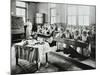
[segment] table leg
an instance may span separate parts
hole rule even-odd
[[[16,65],[18,65],[18,48],[19,47],[15,46],[16,56]]]
[[[22,47],[20,48],[21,54],[21,59],[25,59],[24,58],[25,53],[23,48]]]
[[[46,63],[48,63],[48,53],[46,53]]]
[[[18,51],[18,58],[20,58],[20,47],[18,46],[17,45],[18,49],[17,47]]]
[[[84,52],[83,49],[85,48],[82,48],[82,54],[84,57]]]
[[[34,49],[36,50],[36,58],[37,70],[38,68],[39,70],[40,66],[39,54],[38,48]]]

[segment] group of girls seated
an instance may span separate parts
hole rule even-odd
[[[89,47],[84,48],[85,57],[86,56],[90,56],[92,52],[92,49],[94,50],[96,50],[92,48],[92,45],[92,43],[95,42],[95,36],[92,32],[92,31],[81,30],[81,31],[76,30],[73,32],[67,29],[64,30],[62,27],[54,27],[54,29],[52,33],[53,35],[50,36],[50,39],[49,37],[47,41],[47,39],[45,39],[45,42],[48,42],[50,46],[57,46],[57,42],[53,40],[56,38],[63,38],[70,39],[79,40],[89,45],[87,46]],[[70,52],[71,53],[67,52],[70,54],[71,54],[75,55],[74,56],[79,54],[82,55],[81,52],[82,51],[80,47],[77,47],[76,50],[74,50],[74,54],[73,51],[70,50],[72,50],[76,48],[73,47],[71,46],[70,45],[68,50],[64,50],[65,46],[63,49],[65,54],[66,52],[65,51],[71,51]],[[34,39],[35,37],[35,40],[37,36],[38,37],[36,33],[37,33],[36,31]],[[51,37],[52,38],[52,41],[50,41]]]
[[[95,46],[95,34],[91,32],[93,31],[87,30],[81,30],[81,32],[77,30],[76,30],[73,32],[69,31],[71,30],[66,29],[65,31],[62,29],[58,30],[60,31],[54,36],[57,38],[61,38],[72,39],[77,41],[81,41],[87,44],[88,44],[86,48],[84,48],[83,53],[84,51],[84,56],[91,56],[92,53],[93,57],[95,57],[95,48],[91,48],[94,46]],[[73,54],[73,49],[74,49],[76,49],[74,47],[70,46],[68,47],[71,49],[65,50],[63,51],[67,51],[64,53],[68,53],[66,52],[69,51],[68,54],[70,51],[70,54],[75,55],[73,56],[80,54],[82,55],[82,49],[81,51],[82,48],[81,47],[77,47],[76,50],[74,50],[74,52]],[[80,56],[79,55],[79,57],[80,57]]]

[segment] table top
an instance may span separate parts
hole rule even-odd
[[[34,48],[41,48],[41,49],[45,47],[46,49],[48,47],[49,49],[49,44],[46,42],[42,42],[36,41],[38,42],[32,43],[32,42],[28,44],[25,44],[25,41],[20,42],[13,45],[17,46],[25,47]]]
[[[72,45],[78,47],[83,47],[83,48],[87,46],[87,43],[83,42],[85,41],[71,39],[53,39],[58,42],[67,44]]]

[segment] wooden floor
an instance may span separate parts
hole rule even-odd
[[[69,61],[66,61],[65,63],[65,60],[64,63],[59,62],[59,60],[59,59],[56,59],[57,63],[55,64],[56,63],[51,63],[49,62],[48,66],[44,65],[42,65],[37,71],[37,65],[33,64],[30,64],[28,61],[24,60],[19,60],[19,65],[16,66],[16,74],[20,74],[35,73],[44,73],[53,72],[68,71],[77,71],[89,69],[92,69],[92,67],[95,68],[96,66],[96,62],[94,60],[88,59],[81,61],[80,61],[82,64],[79,63],[79,64],[76,63],[78,62],[75,62],[71,61],[72,62],[77,65],[70,64],[69,60],[70,61],[70,60],[68,58],[64,58],[67,60]],[[52,61],[54,57],[55,60],[54,56],[53,55],[52,58],[53,56]],[[61,61],[62,61],[64,60],[60,60]],[[77,60],[76,58],[75,60]],[[78,67],[76,66],[78,65]]]
[[[40,67],[40,69],[35,72],[38,73],[43,73],[54,72],[58,72],[59,70],[59,68],[54,66],[55,65],[53,65],[49,63],[47,67],[46,65]]]
[[[90,59],[90,58],[84,60],[80,60],[76,58],[74,59],[74,58],[71,58],[65,55],[65,54],[60,54],[61,53],[51,52],[51,53],[49,53],[49,57],[48,58],[49,58],[49,62],[55,65],[55,66],[60,67],[62,69],[62,71],[66,71],[69,70],[69,68],[72,68],[72,70],[74,70],[74,71],[78,69],[78,70],[90,70],[90,69],[95,69],[96,68],[96,64],[95,64],[96,62]],[[74,69],[72,67],[76,67],[77,69]],[[89,64],[90,63],[90,64]],[[71,69],[70,70],[71,70]]]
[[[37,71],[37,65],[35,64],[31,64],[27,61],[25,60],[21,60],[20,58],[18,65],[16,65],[16,74],[22,74],[33,73]]]

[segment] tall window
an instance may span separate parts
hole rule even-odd
[[[51,21],[51,25],[52,24],[56,23],[56,9],[54,8],[49,9],[51,10],[51,19],[50,17]]]
[[[78,9],[78,18],[79,22],[78,20],[79,24],[79,25],[88,26],[89,26],[89,6],[79,6]]]
[[[76,25],[76,17],[77,13],[76,6],[68,5],[68,25]]]
[[[16,15],[19,16],[23,17],[24,23],[26,20],[26,9],[27,11],[26,3],[24,2],[16,1]]]
[[[51,4],[50,8],[51,6],[50,11],[50,23],[52,24],[56,23],[56,4]]]

